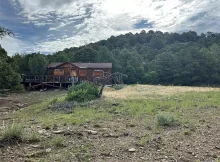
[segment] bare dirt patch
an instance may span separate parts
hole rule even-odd
[[[3,120],[7,120],[11,118],[7,115],[11,112],[27,107],[30,105],[39,103],[49,98],[59,96],[66,93],[66,91],[48,91],[40,92],[34,91],[36,92],[31,92],[15,94],[11,94],[5,97],[0,97],[0,122],[1,124]]]

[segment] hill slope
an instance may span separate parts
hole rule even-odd
[[[165,33],[158,31],[149,31],[147,32],[143,31],[140,33],[135,34],[129,33],[115,37],[113,36],[108,39],[77,48],[75,47],[63,50],[50,55],[44,56],[50,62],[66,61],[79,62],[113,62],[113,71],[121,72],[127,74],[128,76],[124,83],[135,83],[160,84],[189,85],[217,85],[220,81],[220,34],[208,32],[208,33],[199,35],[195,32],[191,31],[180,34],[178,33]],[[23,56],[20,62],[21,72],[25,70],[28,72],[28,67],[24,68],[25,60],[27,63],[29,57],[33,57],[33,54]]]

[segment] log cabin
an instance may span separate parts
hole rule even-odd
[[[63,62],[58,62],[54,63],[50,63],[47,67],[47,76],[65,76],[71,78],[73,82],[77,82],[86,81],[93,82],[95,78],[103,77],[108,74],[111,74],[112,72],[112,63],[81,63]]]
[[[51,86],[57,88],[66,88],[71,85],[77,83],[79,83],[85,81],[94,82],[99,78],[112,74],[112,63],[83,63],[63,62],[53,62],[55,63],[50,63],[47,67],[47,71],[46,75],[40,75],[42,76],[37,75],[27,76],[23,76],[23,82],[22,82],[25,86],[26,87],[33,88],[38,87],[43,85],[43,87],[47,86]]]

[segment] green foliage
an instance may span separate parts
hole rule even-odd
[[[62,137],[55,137],[52,141],[52,145],[55,147],[60,148],[58,147],[63,147],[64,145],[64,141]]]
[[[203,33],[199,35],[195,32],[191,31],[180,34],[178,33],[165,33],[158,31],[144,31],[134,34],[130,33],[116,37],[112,36],[108,39],[77,48],[76,47],[62,50],[51,55],[43,56],[50,62],[62,62],[66,61],[77,62],[113,62],[113,72],[118,72],[128,75],[124,83],[129,84],[139,83],[148,84],[179,85],[219,85],[220,81],[220,43],[219,45],[220,38],[220,34],[208,32],[204,35]],[[33,59],[39,54],[33,53],[33,54],[14,56],[12,62],[17,62],[19,72],[26,74],[44,74],[46,66],[43,59]]]
[[[14,33],[10,30],[1,26],[0,27],[0,39],[3,38],[3,37],[9,35],[7,36],[12,36],[13,34]]]
[[[29,65],[30,73],[34,75],[44,75],[46,71],[46,69],[48,62],[45,56],[38,53],[39,54],[34,54],[32,58],[30,58],[28,63]]]
[[[7,52],[0,46],[0,84],[0,89],[10,89],[11,91],[20,92],[24,90],[24,89],[20,82],[21,82],[21,78],[19,74],[17,73],[19,68],[16,60],[7,56]],[[8,35],[8,36],[12,36],[14,35],[12,31],[8,29],[1,26],[0,27],[0,39]]]
[[[173,114],[166,112],[160,112],[157,116],[157,125],[160,126],[172,126],[176,124],[177,124],[177,120]]]
[[[5,127],[3,131],[1,132],[2,140],[3,141],[7,141],[11,142],[21,140],[22,138],[22,128],[21,126],[16,124],[12,124],[12,125]]]
[[[117,84],[112,87],[116,90],[124,89],[122,88],[126,87],[122,84]]]
[[[106,63],[110,62],[113,62],[113,58],[112,54],[106,46],[103,46],[102,48],[101,46],[97,54],[97,62],[108,62]]]
[[[74,101],[81,102],[90,101],[95,99],[99,97],[98,96],[99,91],[97,86],[91,83],[85,82],[82,83],[78,85],[74,85],[68,89],[67,98],[65,98],[69,101]]]
[[[30,134],[28,138],[28,141],[31,142],[36,143],[34,142],[39,142],[40,141],[40,137],[39,134],[38,134],[35,132],[34,132]]]
[[[82,48],[75,53],[74,58],[77,62],[96,62],[97,55],[97,51],[91,48],[85,47],[87,48]]]
[[[89,145],[84,145],[86,146],[82,146],[77,150],[76,154],[76,158],[77,156],[78,161],[83,162],[87,162],[91,161],[91,157],[92,157],[91,151],[93,146]]]
[[[52,105],[58,102],[58,99],[57,98],[54,98],[50,101],[50,105]]]
[[[144,147],[146,144],[152,140],[152,136],[150,134],[146,134],[146,135],[140,138],[140,146]]]
[[[156,71],[150,71],[150,72],[145,74],[143,78],[143,82],[149,84],[154,84],[158,82],[158,75]]]
[[[21,84],[21,78],[19,74],[17,73],[15,68],[13,68],[16,64],[14,61],[12,64],[12,60],[7,56],[7,52],[0,46],[0,84],[0,89],[8,89],[12,91],[23,91],[23,86]]]

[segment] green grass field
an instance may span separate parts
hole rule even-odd
[[[217,131],[219,127],[220,89],[216,88],[205,88],[152,86],[138,85],[135,86],[127,86],[123,89],[117,91],[110,88],[106,89],[102,98],[91,102],[80,104],[76,104],[72,113],[68,114],[52,111],[49,107],[55,102],[64,102],[65,96],[55,98],[50,98],[38,104],[32,105],[14,114],[15,122],[23,126],[26,136],[22,137],[28,139],[38,137],[32,137],[34,131],[40,139],[37,143],[45,148],[52,148],[52,151],[48,153],[43,153],[38,156],[33,156],[27,157],[32,160],[51,161],[69,161],[73,160],[84,161],[124,161],[117,157],[116,149],[125,161],[130,158],[136,161],[153,160],[158,161],[160,157],[168,160],[177,159],[181,160],[179,153],[184,158],[193,161],[202,161],[203,158],[216,161],[219,160],[218,150],[213,151],[214,156],[204,156],[205,148],[211,147],[216,141]],[[178,146],[184,150],[180,151],[175,150],[175,141],[184,142],[188,141],[190,146],[197,142],[194,147],[200,147],[201,142],[194,139],[200,140],[206,137],[207,127],[213,128],[210,138],[213,138],[212,143],[207,146],[202,147],[198,153],[188,155],[185,144]],[[67,136],[52,134],[54,127],[58,127],[58,130],[70,130],[79,135]],[[48,133],[51,138],[39,134],[39,128],[44,129]],[[129,147],[137,149],[135,156],[126,151]],[[86,130],[93,130],[97,132],[97,135],[91,135],[87,134]],[[155,144],[155,139],[160,137],[161,142]],[[157,147],[146,151],[145,149]],[[163,154],[158,154],[159,149]],[[159,157],[156,160],[152,158]],[[79,134],[83,134],[81,138]],[[109,147],[104,149],[102,147]]]

